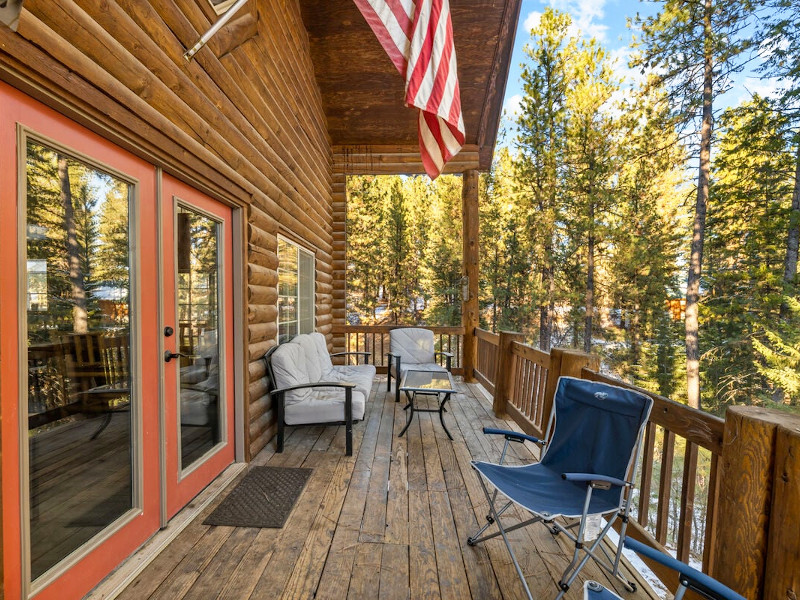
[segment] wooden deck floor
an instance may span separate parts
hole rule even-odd
[[[310,467],[315,470],[283,529],[260,529],[205,526],[201,522],[221,497],[192,522],[119,596],[123,600],[166,599],[270,599],[274,598],[377,599],[513,599],[525,597],[504,544],[496,539],[472,548],[464,542],[486,515],[486,503],[469,461],[474,458],[497,460],[503,440],[481,434],[483,425],[517,428],[492,416],[490,404],[477,386],[458,383],[459,394],[453,398],[445,420],[455,440],[448,440],[435,414],[418,413],[404,438],[396,437],[405,422],[405,412],[385,390],[385,377],[375,381],[365,420],[354,427],[354,456],[344,457],[344,428],[290,428],[284,453],[276,455],[270,446],[255,458],[253,465]],[[557,591],[555,584],[572,549],[561,536],[554,538],[540,524],[510,534],[535,598],[553,598]],[[606,578],[594,564],[584,570],[584,578],[599,580],[627,599],[655,597],[636,575],[640,590],[632,595]],[[582,598],[582,579],[567,593],[567,598]],[[531,455],[512,455],[511,462],[531,459]]]

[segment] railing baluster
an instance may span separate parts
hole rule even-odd
[[[677,558],[683,562],[688,562],[691,548],[692,527],[694,514],[694,504],[698,455],[698,449],[697,445],[687,440],[684,458],[684,466],[681,496],[680,515],[677,546]]]
[[[521,360],[518,356],[512,355],[512,369],[514,385],[513,390],[513,394],[509,399],[512,404],[518,408],[521,408],[520,400],[521,374],[520,364]]]
[[[526,405],[525,413],[529,419],[532,419],[532,415],[535,409],[532,394],[532,370],[533,364],[529,361],[525,361],[525,375],[526,379],[525,386],[525,392],[524,397]]]
[[[703,552],[703,571],[710,574],[713,570],[713,564],[714,548],[716,544],[716,522],[719,499],[720,480],[719,476],[721,464],[718,454],[712,452],[711,459],[710,472],[708,488],[708,495],[706,511],[705,530]]]
[[[656,532],[655,537],[660,544],[665,545],[667,539],[671,493],[672,470],[673,466],[675,433],[664,428],[662,448],[662,457],[657,511]]]
[[[535,407],[535,412],[533,416],[533,420],[537,427],[541,428],[542,414],[542,408],[540,400],[539,402],[540,390],[540,383],[542,367],[539,363],[533,363],[534,378],[533,379],[534,387],[532,395],[532,401]]]
[[[639,503],[638,504],[638,520],[641,525],[646,528],[649,522],[649,511],[652,480],[656,430],[656,426],[651,420],[646,427],[642,455],[641,479]]]

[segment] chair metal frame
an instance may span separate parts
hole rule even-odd
[[[690,590],[709,600],[746,600],[743,596],[709,576],[693,568],[662,552],[631,538],[623,538],[622,545],[639,554],[678,572],[679,585],[673,600],[682,600],[686,592]]]
[[[630,512],[631,494],[636,478],[644,431],[653,402],[650,398],[637,392],[632,392],[642,397],[647,404],[645,417],[640,426],[632,453],[632,459],[627,470],[629,475],[626,481],[600,474],[582,473],[563,473],[562,478],[569,481],[586,484],[586,493],[581,519],[565,525],[555,520],[557,516],[538,514],[525,506],[518,505],[536,516],[507,527],[503,525],[500,517],[516,503],[509,499],[499,510],[496,503],[499,490],[496,486],[492,493],[487,486],[486,477],[478,472],[478,478],[489,506],[489,513],[486,517],[487,523],[466,540],[471,546],[501,535],[529,600],[533,597],[507,535],[511,532],[539,522],[543,523],[554,536],[563,532],[574,544],[575,548],[570,562],[558,583],[559,592],[555,600],[560,600],[569,588],[590,558],[611,575],[616,578],[631,592],[636,591],[636,584],[628,580],[619,570],[622,553],[622,542],[612,557],[603,544],[604,539],[618,518],[621,520],[620,539],[624,541]],[[613,487],[623,487],[622,500],[616,510],[602,513],[607,522],[593,542],[589,543],[584,539],[593,490],[607,490]],[[484,434],[503,434],[506,439],[498,465],[503,465],[510,443],[530,441],[542,447],[540,461],[544,459],[553,431],[556,418],[557,404],[554,400],[544,439],[512,431],[484,428]],[[498,531],[485,535],[481,535],[493,524],[497,525]],[[596,383],[597,387],[618,387],[607,384]],[[557,389],[561,388],[561,380],[573,378],[561,377]],[[577,527],[577,533],[572,532]],[[473,468],[477,469],[473,461]]]

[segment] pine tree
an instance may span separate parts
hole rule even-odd
[[[707,242],[709,265],[702,285],[707,292],[700,310],[703,320],[703,402],[709,409],[717,411],[727,404],[758,403],[765,382],[754,367],[752,342],[755,332],[777,319],[783,291],[782,281],[785,232],[787,228],[786,207],[791,203],[793,171],[793,161],[786,120],[774,107],[774,103],[757,96],[752,100],[725,112],[720,119],[720,139],[711,188],[711,198],[716,208],[708,221]]]
[[[612,115],[610,100],[620,86],[614,77],[605,51],[592,39],[580,44],[570,63],[573,69],[572,82],[566,97],[567,126],[565,131],[566,137],[565,166],[562,178],[564,191],[564,220],[567,227],[566,235],[578,263],[575,291],[583,291],[583,327],[583,351],[591,352],[597,300],[596,278],[598,257],[605,235],[605,227],[608,221],[606,213],[611,205],[612,175],[616,168],[618,136],[616,119]],[[572,307],[580,307],[580,302],[572,302]]]
[[[754,348],[763,359],[755,363],[756,369],[777,389],[781,391],[781,402],[788,405],[800,405],[800,299],[789,296],[785,300],[792,318],[776,322],[778,326],[774,328],[766,327],[753,340]]]
[[[533,298],[539,308],[539,347],[546,352],[550,349],[554,326],[553,320],[556,297],[555,255],[556,249],[556,225],[558,218],[559,167],[563,164],[566,122],[566,97],[570,82],[570,60],[576,49],[576,42],[568,34],[571,21],[568,15],[548,8],[542,15],[539,25],[531,31],[531,43],[524,46],[527,62],[523,65],[522,76],[524,95],[521,105],[521,112],[516,124],[518,131],[516,142],[517,149],[516,172],[518,207],[527,214],[527,226],[532,244],[530,252],[536,263],[539,273],[539,280],[533,290]]]
[[[637,384],[665,395],[671,395],[674,391],[676,327],[667,310],[667,303],[678,296],[677,273],[678,248],[683,240],[680,234],[687,224],[681,213],[683,197],[681,168],[685,160],[684,151],[675,141],[676,135],[657,88],[646,94],[636,97],[623,108],[626,143],[624,147],[609,228],[610,253],[608,271],[611,305],[618,313],[624,344],[611,355],[617,373]],[[654,139],[662,141],[658,146],[653,144]]]
[[[667,89],[676,120],[690,130],[699,121],[699,161],[695,208],[686,292],[686,334],[687,390],[689,406],[700,407],[699,350],[699,307],[705,228],[711,166],[711,148],[714,121],[713,98],[728,89],[731,73],[741,68],[738,59],[750,42],[739,37],[750,9],[749,0],[657,0],[663,8],[656,16],[642,20],[637,17],[636,23],[642,27],[641,53],[633,63],[656,73],[657,84]]]

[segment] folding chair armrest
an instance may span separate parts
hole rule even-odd
[[[442,355],[450,358],[454,357],[454,354],[450,352],[444,351],[437,351],[433,354]]]
[[[603,489],[609,489],[611,485],[622,487],[626,487],[632,484],[617,478],[597,474],[585,473],[562,473],[562,478],[568,481],[579,483],[587,483],[591,486]]]
[[[533,436],[509,430],[496,429],[492,428],[484,427],[482,432],[486,434],[503,435],[506,440],[523,443],[521,442],[528,441],[542,445],[545,445],[545,442]]]
[[[685,564],[666,554],[633,539],[626,537],[623,541],[624,546],[679,573],[682,584],[685,579],[688,588],[709,592],[715,596],[729,600],[744,600],[744,597],[705,574]]]

